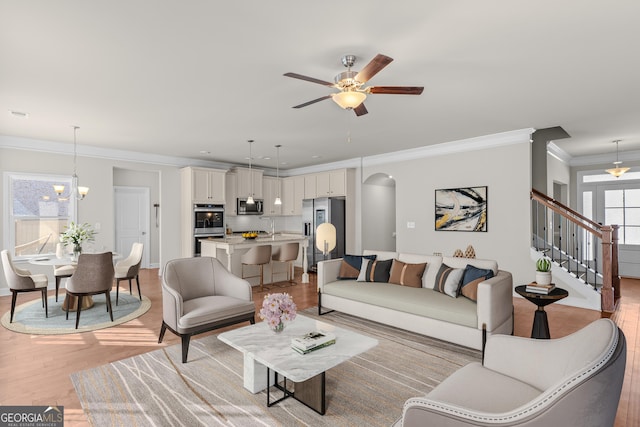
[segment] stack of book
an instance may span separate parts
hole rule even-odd
[[[543,294],[548,294],[555,288],[555,284],[543,285],[537,284],[536,282],[532,282],[526,286],[526,292],[536,293]]]
[[[326,347],[335,343],[336,339],[335,335],[327,332],[313,331],[299,337],[292,338],[291,343],[292,348],[299,353],[304,354]]]

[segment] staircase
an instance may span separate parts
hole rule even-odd
[[[589,292],[597,292],[600,296],[600,311],[612,314],[620,297],[620,280],[618,274],[618,225],[603,225],[596,223],[561,203],[532,188],[531,194],[532,222],[532,249],[537,252],[536,257],[547,255],[554,263],[554,276],[558,277],[557,271],[565,281],[571,281],[574,289],[589,287]]]

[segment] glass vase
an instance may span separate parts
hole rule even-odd
[[[285,323],[281,321],[279,324],[274,327],[271,328],[273,332],[277,334],[282,332],[284,330],[285,324]]]
[[[79,256],[82,252],[82,248],[80,244],[74,244],[73,248],[73,252],[72,257],[73,261],[77,261],[79,257]]]

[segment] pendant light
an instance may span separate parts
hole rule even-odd
[[[253,196],[253,186],[252,165],[252,144],[255,140],[248,140],[250,153],[249,156],[249,172],[250,188],[250,192],[248,197],[246,201],[247,204],[254,204],[255,202]]]
[[[628,171],[631,168],[627,167],[620,167],[621,163],[623,162],[619,161],[618,154],[618,143],[622,140],[616,140],[612,141],[616,144],[616,161],[614,162],[613,163],[615,167],[610,169],[605,170],[615,177],[618,178]]]
[[[279,152],[281,145],[279,144],[275,146],[277,150],[277,186],[278,192],[274,202],[274,205],[282,205],[282,202],[280,196],[280,190],[281,186],[279,178]]]
[[[73,165],[73,173],[71,187],[71,191],[70,196],[75,198],[78,200],[83,200],[87,195],[89,191],[89,187],[79,186],[78,184],[79,182],[77,174],[77,129],[79,129],[79,126],[72,126],[74,130],[74,142]],[[55,193],[59,196],[61,196],[65,189],[65,185],[53,185]]]

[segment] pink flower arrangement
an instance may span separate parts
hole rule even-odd
[[[259,313],[260,318],[266,321],[270,328],[274,330],[282,330],[284,323],[295,319],[297,307],[288,293],[279,293],[275,294],[269,294],[264,297],[262,307]]]

